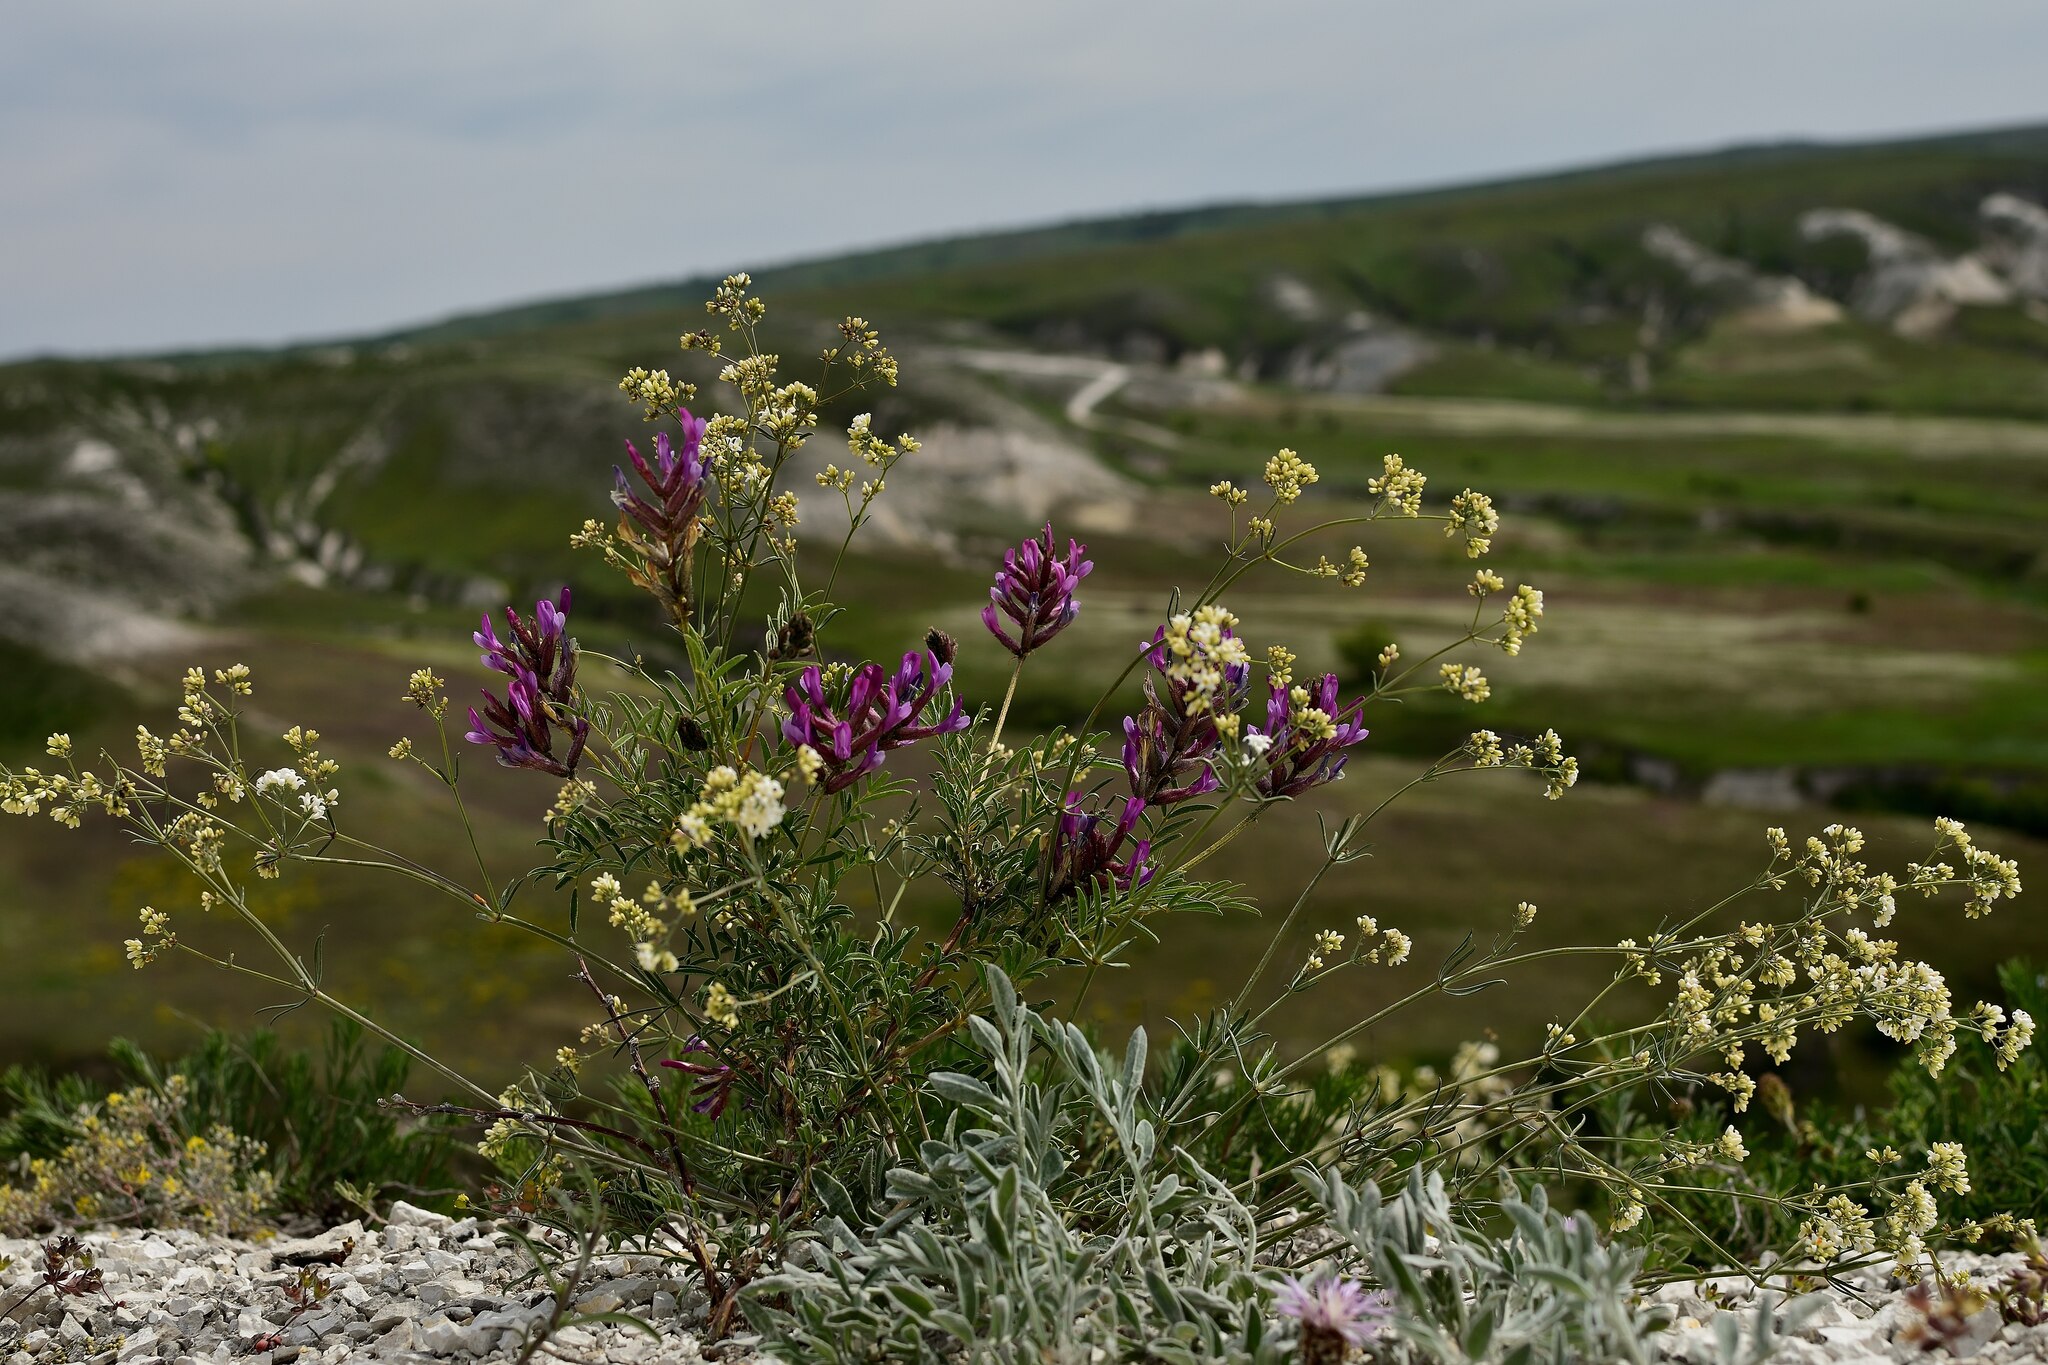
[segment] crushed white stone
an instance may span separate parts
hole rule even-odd
[[[0,1324],[0,1365],[69,1361],[121,1364],[154,1360],[211,1365],[322,1365],[344,1361],[455,1362],[512,1360],[557,1306],[529,1256],[512,1238],[473,1218],[458,1221],[400,1202],[377,1230],[353,1222],[312,1237],[251,1243],[175,1231],[129,1230],[88,1233],[81,1238],[105,1274],[107,1298],[65,1298],[43,1289]],[[707,1302],[684,1267],[665,1257],[622,1254],[597,1258],[579,1287],[571,1310],[583,1314],[624,1313],[645,1321],[660,1334],[656,1341],[630,1327],[609,1323],[564,1327],[552,1342],[570,1357],[627,1365],[688,1365],[713,1359],[731,1365],[757,1359],[745,1335],[708,1348],[701,1338]],[[1930,1358],[1905,1332],[1917,1318],[1885,1268],[1852,1272],[1819,1293],[1823,1304],[1775,1359],[1791,1365],[1865,1365]],[[1652,1296],[1671,1308],[1675,1323],[1657,1342],[1665,1360],[1703,1364],[1714,1359],[1714,1322],[1721,1314],[1751,1315],[1756,1290],[1745,1278],[1724,1276],[1659,1287]],[[1979,1312],[1952,1354],[1995,1365],[2048,1364],[2048,1328],[2003,1324],[1995,1307]],[[40,1260],[39,1242],[0,1239],[0,1254],[15,1264],[0,1280],[0,1306],[14,1301]],[[285,1292],[309,1260],[332,1287],[324,1300],[295,1317]],[[1957,1255],[1946,1262],[1988,1287],[2022,1260],[2011,1255]]]
[[[86,1233],[79,1237],[104,1273],[106,1296],[60,1298],[44,1288],[0,1326],[0,1363],[198,1361],[244,1365],[322,1365],[344,1361],[430,1362],[515,1359],[534,1329],[547,1323],[557,1305],[529,1255],[513,1239],[472,1218],[459,1221],[400,1202],[377,1230],[352,1222],[313,1237],[252,1243],[177,1231],[127,1230]],[[629,1313],[657,1329],[659,1341],[627,1325],[591,1324],[560,1330],[553,1343],[580,1359],[648,1365],[688,1365],[714,1359],[729,1365],[754,1358],[748,1337],[730,1338],[707,1354],[701,1334],[708,1303],[676,1262],[657,1256],[624,1254],[598,1257],[578,1285],[573,1314]],[[41,1262],[40,1241],[0,1239],[0,1254],[15,1263],[0,1279],[0,1307],[14,1301]],[[296,1317],[286,1292],[307,1260],[332,1287],[323,1301]],[[348,1241],[354,1244],[338,1265],[318,1262],[338,1255]]]

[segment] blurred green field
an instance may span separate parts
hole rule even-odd
[[[1483,659],[1495,696],[1478,709],[1439,694],[1380,709],[1353,777],[1315,803],[1324,812],[1363,809],[1475,728],[1561,731],[1589,778],[1557,805],[1509,776],[1428,787],[1381,817],[1373,856],[1321,890],[1299,935],[1369,913],[1416,936],[1416,965],[1328,990],[1281,1023],[1285,1044],[1306,1047],[1425,975],[1469,928],[1485,938],[1521,899],[1541,905],[1540,942],[1635,936],[1747,879],[1763,858],[1762,827],[1855,818],[1890,863],[1919,855],[1932,812],[1961,814],[2027,870],[2048,846],[2048,325],[2019,303],[1964,310],[1941,332],[1913,338],[1857,315],[1794,335],[1747,330],[1638,246],[1645,224],[1671,222],[1713,249],[1841,298],[1867,263],[1840,242],[1806,241],[1795,219],[1817,205],[1861,206],[1953,253],[1972,249],[1977,203],[1993,190],[2048,200],[2048,131],[1867,148],[1785,148],[1380,200],[1199,211],[964,240],[766,272],[776,348],[799,357],[842,310],[871,317],[906,358],[903,389],[830,405],[826,429],[871,406],[882,431],[1018,430],[1092,471],[1059,517],[1090,541],[1097,566],[1078,625],[1025,676],[1013,724],[1073,722],[1179,589],[1205,582],[1228,517],[1203,491],[1217,477],[1250,484],[1274,448],[1295,447],[1322,471],[1299,516],[1351,514],[1389,451],[1429,474],[1436,499],[1467,485],[1490,492],[1507,518],[1489,566],[1545,590],[1550,613],[1522,657]],[[76,655],[0,630],[0,758],[32,762],[48,730],[124,750],[138,719],[160,725],[186,663],[252,665],[260,733],[313,724],[344,763],[345,819],[429,862],[453,862],[460,835],[440,793],[383,755],[418,714],[399,702],[409,670],[431,663],[461,700],[484,679],[467,640],[479,601],[525,601],[572,581],[585,646],[671,658],[648,605],[566,542],[583,517],[606,515],[610,462],[640,422],[613,389],[629,365],[684,367],[674,337],[701,320],[695,285],[521,308],[322,350],[0,366],[0,567],[192,620],[186,642]],[[81,1060],[119,1032],[168,1048],[189,1042],[190,1020],[240,1026],[273,1000],[224,974],[164,963],[137,977],[120,955],[141,904],[172,910],[183,935],[228,946],[163,867],[113,833],[0,820],[0,1059]],[[295,874],[265,888],[266,914],[296,946],[321,942],[329,987],[494,1080],[588,1022],[558,956],[392,882]],[[929,495],[906,533],[845,565],[833,650],[849,658],[897,653],[937,624],[963,639],[959,686],[971,705],[999,697],[1009,664],[974,619],[1002,544],[1034,527],[964,499],[972,479]],[[1471,563],[1429,527],[1384,524],[1307,547],[1307,558],[1364,540],[1374,566],[1363,590],[1272,572],[1229,596],[1252,640],[1349,675],[1388,638],[1415,654],[1464,620]],[[1178,923],[1088,1002],[1104,1025],[1162,1019],[1228,998],[1269,925],[1212,919]],[[1598,983],[1562,969],[1390,1026],[1373,1042],[1392,1056],[1441,1056],[1478,1028],[1528,1035]],[[1288,358],[1337,343],[1352,309],[1428,336],[1431,356],[1377,394],[1309,392],[1281,381]],[[1900,937],[1951,970],[1958,995],[1991,990],[1996,962],[2048,946],[2024,902],[1964,931],[1938,913],[1902,915]],[[553,784],[469,762],[485,852],[501,877],[529,858]],[[1131,364],[1138,376],[1080,426],[1064,410],[1081,380],[957,365],[957,347]],[[1218,869],[1284,906],[1316,830],[1296,811],[1230,846]],[[194,507],[249,545],[244,576],[178,583],[178,556],[137,550]],[[90,439],[117,450],[144,494],[105,480],[78,454]],[[1272,303],[1282,275],[1318,299],[1313,317]],[[1861,1070],[1860,1041],[1800,1064]]]

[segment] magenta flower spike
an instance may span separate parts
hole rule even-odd
[[[509,638],[500,641],[486,613],[472,639],[483,649],[483,665],[508,676],[504,701],[485,688],[482,709],[469,708],[468,742],[494,746],[498,763],[508,767],[536,769],[564,778],[572,775],[587,740],[588,720],[570,715],[567,708],[574,694],[576,646],[565,630],[571,598],[566,586],[555,600],[538,600],[532,621],[524,620],[514,608],[505,609]],[[566,752],[557,758],[554,743],[557,730],[568,737]]]
[[[696,1097],[690,1106],[692,1111],[716,1119],[722,1115],[728,1105],[735,1074],[731,1065],[715,1062],[700,1062],[677,1059],[662,1059],[659,1064],[664,1067],[678,1070],[699,1078],[691,1090]],[[692,1035],[682,1050],[687,1054],[712,1052],[710,1044],[700,1037]]]
[[[1311,1283],[1290,1275],[1276,1294],[1275,1307],[1279,1314],[1296,1320],[1300,1330],[1300,1359],[1307,1365],[1337,1365],[1352,1348],[1364,1347],[1387,1331],[1392,1315],[1391,1296],[1384,1290],[1369,1291],[1352,1279],[1331,1275]]]
[[[982,610],[982,620],[993,636],[1019,660],[1048,642],[1075,619],[1079,608],[1074,596],[1080,580],[1092,572],[1093,562],[1082,558],[1086,548],[1070,538],[1064,560],[1056,554],[1052,527],[1048,522],[1042,533],[1005,552],[1003,568],[998,572],[990,592],[991,603]],[[1015,632],[1014,636],[1004,628],[1003,618],[1007,618]]]
[[[1101,814],[1084,812],[1082,793],[1068,792],[1056,830],[1049,887],[1050,898],[1057,900],[1091,886],[1111,886],[1124,891],[1147,884],[1157,870],[1150,863],[1150,840],[1130,838],[1147,803],[1136,797],[1126,798],[1114,823]]]
[[[791,745],[808,745],[822,757],[825,794],[837,794],[881,766],[888,751],[935,736],[967,729],[971,719],[957,700],[940,719],[926,724],[922,718],[951,680],[953,668],[935,652],[906,652],[894,674],[870,661],[854,671],[837,706],[826,694],[819,666],[807,667],[784,692],[791,713],[780,730]]]
[[[664,432],[655,436],[656,462],[650,466],[630,440],[624,441],[629,460],[653,497],[651,502],[635,493],[622,468],[614,466],[615,484],[612,501],[651,537],[668,544],[679,538],[682,528],[695,521],[706,495],[704,461],[701,455],[701,442],[708,423],[685,409],[677,409],[683,445],[678,449]]]
[[[1211,760],[1220,739],[1215,717],[1240,710],[1249,685],[1249,666],[1240,663],[1224,668],[1225,686],[1200,708],[1190,708],[1191,685],[1167,677],[1163,627],[1156,634],[1149,660],[1158,676],[1145,679],[1146,704],[1137,715],[1124,718],[1123,761],[1132,794],[1152,805],[1168,805],[1204,795],[1220,786]],[[1229,639],[1233,634],[1227,627],[1222,634]]]
[[[1354,701],[1348,709],[1341,709],[1337,674],[1331,673],[1305,688],[1308,697],[1302,707],[1296,707],[1289,687],[1273,683],[1269,691],[1265,728],[1250,731],[1270,741],[1264,752],[1266,768],[1255,787],[1265,797],[1293,796],[1342,776],[1346,760],[1343,750],[1363,740],[1370,733],[1360,722],[1363,700]]]
[[[614,466],[615,483],[611,499],[623,514],[618,529],[619,539],[637,553],[645,563],[628,568],[628,578],[657,598],[679,628],[689,625],[693,552],[700,533],[700,515],[707,496],[707,466],[700,449],[707,422],[684,409],[677,409],[682,445],[673,445],[665,432],[655,437],[655,460],[651,465],[630,441],[624,442],[629,461],[650,497],[636,491],[623,469]]]

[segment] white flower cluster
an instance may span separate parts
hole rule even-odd
[[[1407,960],[1412,951],[1412,939],[1399,929],[1387,929],[1382,931],[1375,918],[1368,914],[1361,914],[1354,920],[1362,938],[1357,960],[1369,964],[1400,965]],[[1365,946],[1376,938],[1381,940],[1376,946]]]
[[[750,840],[762,839],[779,826],[786,813],[783,783],[765,774],[751,769],[743,773],[723,764],[708,773],[698,801],[679,818],[672,842],[682,849],[700,848],[710,844],[715,823],[730,823]]]
[[[265,772],[256,778],[253,785],[258,795],[267,795],[288,809],[295,809],[309,820],[327,819],[330,806],[339,802],[339,791],[330,789],[324,793],[307,789],[306,781],[299,771],[288,768],[278,768]],[[288,799],[287,793],[295,796],[296,800]]]

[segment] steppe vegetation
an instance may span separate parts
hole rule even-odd
[[[0,1213],[25,1229],[105,1212],[89,1182],[130,1186],[131,1213],[229,1231],[472,1180],[447,1134],[469,1119],[496,1174],[467,1197],[563,1230],[660,1245],[700,1278],[714,1336],[747,1318],[788,1349],[847,1358],[992,1330],[1167,1358],[1333,1359],[1386,1333],[1435,1358],[1639,1357],[1657,1320],[1631,1286],[1774,1258],[1804,1277],[1883,1255],[1912,1265],[1934,1240],[2027,1242],[2046,1094],[2026,1042],[2040,1002],[2038,930],[1997,907],[2047,834],[2048,214],[2048,138],[2016,134],[1894,148],[1736,156],[1355,205],[1216,212],[967,243],[787,271],[772,320],[730,279],[686,351],[740,338],[709,435],[679,383],[644,368],[675,344],[667,293],[559,305],[290,354],[23,364],[0,373],[3,582],[19,600],[0,738],[11,750],[0,925],[0,1022],[12,1053],[80,1064],[117,1028],[156,1048],[243,1006],[335,1007],[396,1050],[377,1061],[338,1037],[326,1065],[220,1037],[176,1069],[124,1047],[122,1090],[17,1070],[0,1143],[39,1173]],[[476,608],[540,600],[475,637],[500,677],[468,735],[508,765],[458,764]],[[621,387],[664,432],[598,522]],[[754,357],[824,348],[861,382],[805,388]],[[326,1098],[362,1141],[321,1156],[296,1133]],[[170,708],[187,738],[132,759],[134,717]],[[219,807],[167,787],[165,757],[209,767]],[[417,1125],[367,1104],[410,1060]],[[55,839],[47,815],[111,813]],[[1542,987],[1484,988],[1532,963]]]

